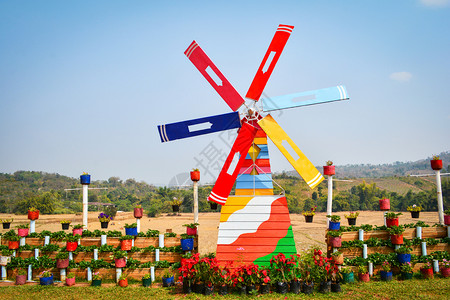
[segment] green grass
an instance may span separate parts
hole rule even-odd
[[[1,300],[14,299],[109,299],[125,299],[129,300],[136,299],[215,299],[249,299],[253,298],[264,299],[448,299],[450,294],[450,279],[436,278],[431,280],[415,279],[407,281],[395,281],[388,282],[372,281],[368,283],[358,283],[342,285],[342,293],[337,293],[321,294],[317,292],[311,295],[306,295],[302,294],[298,295],[290,294],[282,295],[274,293],[268,295],[250,296],[240,296],[236,294],[224,296],[206,296],[195,294],[185,295],[179,292],[181,288],[145,288],[137,286],[122,288],[116,286],[112,287],[55,287],[33,286],[10,286],[0,287],[0,296]]]

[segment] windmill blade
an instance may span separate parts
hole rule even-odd
[[[257,131],[257,128],[247,123],[243,123],[241,128],[229,154],[225,162],[213,188],[208,198],[208,201],[212,201],[222,205],[225,203],[230,193],[249,150],[252,144]]]
[[[270,98],[266,98],[262,99],[263,106],[263,110],[266,112],[276,110],[305,106],[338,101],[345,100],[349,99],[345,86],[341,85],[339,86],[316,90],[280,96]]]
[[[269,114],[257,122],[291,164],[294,168],[310,187],[312,189],[316,187],[324,178],[320,173],[292,140]]]
[[[173,123],[162,125],[158,125],[158,131],[162,142],[167,142],[169,141],[197,136],[241,127],[240,119],[238,111],[224,114],[206,117]]]
[[[238,109],[245,101],[239,94],[231,84],[214,64],[206,54],[196,42],[195,39],[184,53],[200,72],[216,91],[229,106],[233,111],[239,110]]]
[[[270,44],[268,49],[258,70],[246,95],[246,98],[252,99],[258,101],[264,89],[281,54],[287,41],[289,38],[294,26],[280,24]]]

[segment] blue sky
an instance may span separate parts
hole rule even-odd
[[[177,175],[198,166],[205,175],[203,181],[209,181],[219,174],[220,159],[227,155],[234,133],[215,134],[161,144],[156,125],[229,112],[229,108],[183,54],[194,38],[243,97],[246,92],[278,25],[282,24],[295,25],[294,30],[265,89],[265,95],[274,96],[344,84],[352,100],[287,110],[272,115],[315,165],[323,165],[326,160],[333,160],[337,165],[365,163],[373,164],[418,160],[450,149],[449,131],[450,119],[450,6],[450,0],[340,1],[227,1],[219,4],[206,1],[2,1],[0,8],[0,172],[23,170],[45,171],[75,177],[87,170],[95,180],[116,176],[157,184],[167,184]],[[273,171],[293,170],[273,144],[268,143]],[[218,152],[214,159],[206,156],[212,149]]]

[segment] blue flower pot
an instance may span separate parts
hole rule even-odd
[[[49,277],[41,277],[40,280],[40,285],[52,285],[53,283],[53,274]]]
[[[340,222],[331,222],[330,220],[329,225],[329,230],[339,230],[340,228]]]
[[[163,277],[162,279],[163,285],[163,287],[168,287],[174,285],[174,276],[167,278]]]
[[[135,228],[125,228],[126,235],[135,236],[139,235],[138,234],[137,227]]]
[[[392,279],[392,273],[391,271],[387,272],[389,271],[380,271],[380,275],[382,280],[385,281],[391,281]]]
[[[401,264],[406,263],[411,261],[411,254],[397,254],[397,259]]]
[[[81,175],[80,178],[80,183],[82,184],[89,185],[90,183],[90,175]]]
[[[181,246],[183,251],[189,251],[193,250],[194,243],[194,239],[192,238],[188,239],[181,239]]]

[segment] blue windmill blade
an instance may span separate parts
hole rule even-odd
[[[345,100],[349,99],[345,86],[341,85],[340,86],[304,92],[262,99],[263,105],[263,110],[266,112],[276,110],[305,106],[338,101]]]
[[[190,120],[162,125],[158,125],[158,129],[162,143],[174,140],[192,137],[236,128],[240,128],[241,126],[240,120],[238,111],[224,114],[206,117]]]

